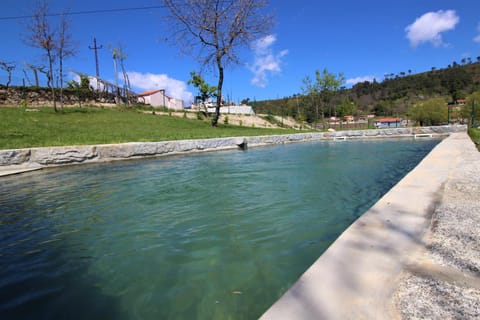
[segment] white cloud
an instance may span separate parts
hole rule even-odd
[[[373,82],[376,77],[374,76],[369,75],[367,76],[359,77],[347,79],[346,82],[347,85],[355,85],[355,84],[367,81],[368,82]]]
[[[288,54],[288,50],[283,50],[276,54],[273,51],[272,46],[276,41],[276,37],[273,35],[268,35],[253,42],[251,46],[254,52],[254,60],[253,65],[249,66],[249,69],[253,72],[254,76],[251,80],[251,84],[263,88],[268,84],[267,74],[277,74],[281,72],[281,63],[284,56]]]
[[[276,37],[273,35],[268,35],[264,37],[257,40],[253,42],[252,47],[257,55],[262,55],[271,51],[270,47],[276,42]]]
[[[480,24],[479,22],[477,29],[478,35],[473,38],[473,41],[476,42],[480,43]]]
[[[193,94],[187,90],[187,85],[185,82],[168,77],[168,75],[164,74],[141,73],[132,71],[133,72],[128,72],[129,79],[132,86],[141,90],[149,91],[150,90],[165,89],[166,94],[174,98],[181,99],[187,104],[193,101]]]
[[[440,10],[436,12],[429,12],[416,19],[412,24],[408,25],[405,29],[409,41],[412,47],[416,47],[420,44],[428,42],[432,43],[436,47],[443,45],[442,33],[454,29],[457,23],[459,23],[460,19],[454,10]]]

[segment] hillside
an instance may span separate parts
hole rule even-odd
[[[320,93],[318,97],[307,96],[300,94],[280,99],[251,102],[257,113],[269,113],[278,115],[291,116],[295,118],[303,118],[312,123],[319,112],[320,119],[323,111],[323,117],[338,116],[343,116],[347,114],[361,115],[373,113],[378,116],[395,116],[405,114],[407,108],[420,101],[437,97],[444,97],[452,100],[463,99],[475,91],[480,90],[480,62],[461,65],[454,63],[446,68],[437,70],[432,67],[431,71],[415,74],[401,72],[396,75],[388,74],[382,82],[366,82],[358,83],[349,89],[343,88],[336,92]],[[314,99],[318,100],[315,104]]]

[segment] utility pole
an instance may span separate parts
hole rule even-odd
[[[94,50],[96,67],[97,86],[97,92],[99,89],[99,84],[98,80],[100,77],[99,69],[98,56],[98,50],[103,48],[103,45],[97,46],[96,38],[94,38],[94,45],[93,47],[89,46],[89,49]]]

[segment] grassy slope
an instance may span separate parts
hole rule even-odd
[[[294,132],[293,130],[252,128],[221,125],[217,128],[211,127],[209,121],[192,120],[173,117],[144,114],[134,110],[87,108],[69,108],[60,113],[55,114],[52,108],[39,108],[37,112],[30,112],[23,108],[11,108],[1,107],[0,112],[0,149],[8,149],[45,146],[79,145],[130,142],[162,141],[169,140],[240,136],[264,135]]]
[[[480,129],[474,128],[470,128],[468,131],[470,138],[471,136],[472,141],[476,143],[477,147],[478,148],[480,152]]]

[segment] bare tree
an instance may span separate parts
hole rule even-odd
[[[39,86],[38,72],[36,67],[27,63],[28,62],[24,62],[25,66],[32,70],[32,71],[34,75],[35,81],[35,85],[37,89]],[[28,77],[27,78],[28,80]]]
[[[52,89],[53,81],[52,77],[50,73],[46,68],[45,66],[38,66],[34,68],[37,69],[35,70],[43,74],[47,77],[47,87]],[[38,80],[37,82],[37,88],[39,87]]]
[[[69,32],[70,25],[68,20],[66,19],[66,15],[62,14],[58,31],[58,39],[57,39],[55,48],[56,50],[56,55],[58,58],[59,65],[60,87],[60,99],[61,107],[62,109],[64,104],[63,97],[63,62],[66,57],[74,56],[76,52],[76,48],[72,40],[71,35]]]
[[[115,103],[118,104],[120,103],[120,93],[118,79],[117,61],[118,59],[118,52],[116,48],[113,48],[112,51],[112,56],[114,65],[115,83],[115,94],[116,98],[115,99]]]
[[[127,57],[127,55],[122,44],[120,43],[119,42],[118,47],[112,49],[113,54],[119,62],[123,77],[124,84],[125,90],[125,96],[127,103],[130,103],[130,96],[129,96],[131,89],[129,78],[125,68],[125,61]]]
[[[222,98],[222,90],[224,78],[224,68],[231,64],[239,64],[238,48],[249,44],[255,38],[265,35],[273,25],[273,19],[271,15],[265,13],[264,8],[268,5],[268,0],[162,0],[171,13],[167,18],[169,24],[172,28],[173,42],[181,45],[186,52],[192,53],[193,49],[199,49],[196,57],[203,66],[213,66],[218,72],[217,98],[215,115],[211,125],[216,126],[220,115],[220,109]]]
[[[117,63],[119,63],[122,72],[125,98],[127,103],[130,103],[130,96],[131,88],[129,78],[125,68],[125,61],[128,55],[125,53],[123,45],[120,43],[116,47],[110,44],[109,48],[112,53],[114,64],[114,71],[116,80],[117,92],[117,100],[119,100],[120,90],[119,83],[118,85],[118,80]]]
[[[28,76],[27,72],[23,67],[22,71],[24,75],[25,79],[26,79],[29,86],[32,86],[32,84]]]
[[[8,79],[6,85],[7,89],[9,87],[11,80],[12,76],[12,72],[16,67],[16,65],[14,63],[10,62],[0,61],[0,67],[8,73]]]
[[[26,26],[28,32],[26,41],[27,45],[44,50],[46,56],[48,61],[49,67],[47,76],[48,80],[48,85],[51,89],[55,113],[57,112],[55,90],[53,80],[53,67],[55,59],[55,52],[56,46],[55,42],[56,34],[56,30],[52,28],[48,19],[48,4],[47,0],[37,0],[34,7],[30,22]]]

